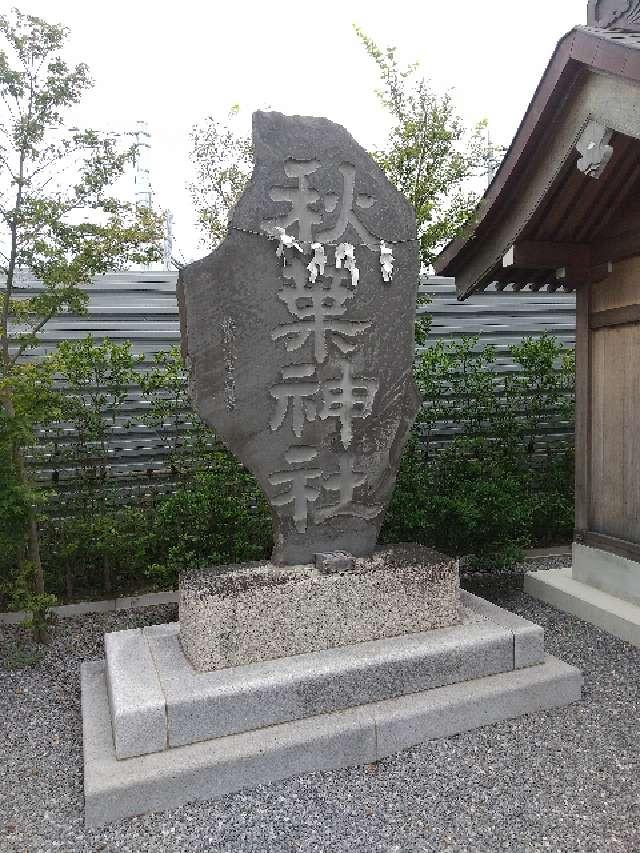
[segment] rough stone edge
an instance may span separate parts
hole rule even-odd
[[[543,570],[526,574],[524,580],[524,591],[528,594],[600,628],[624,641],[640,648],[640,607],[573,579],[570,566],[561,569]]]
[[[192,667],[202,673],[339,647],[460,625],[460,596],[459,561],[425,546],[405,543],[382,548],[365,557],[354,558],[354,570],[334,573],[321,573],[314,564],[279,565],[271,560],[209,568],[189,569],[181,573],[179,609],[182,648]],[[232,653],[226,653],[220,646],[220,631],[212,632],[212,613],[230,607],[235,624],[237,608],[257,607],[256,620],[268,609],[268,599],[274,596],[280,600],[294,602],[297,612],[310,597],[315,598],[316,585],[325,597],[342,600],[343,624],[350,627],[341,637],[338,629],[319,641],[312,622],[326,621],[326,609],[336,609],[327,601],[321,609],[317,602],[305,619],[296,619],[284,655],[282,638],[273,630],[263,630],[260,647],[245,644],[246,632],[236,631],[239,639]],[[358,607],[340,591],[340,585],[351,579],[360,579],[363,585],[396,585],[391,594],[396,598],[401,587],[420,593],[421,584],[429,584],[430,602],[416,601],[407,611],[408,618],[397,621],[396,628],[391,627],[382,608],[376,615],[376,626],[382,630],[371,630],[371,619],[362,618],[362,606]],[[379,601],[375,587],[368,596],[367,603]],[[423,621],[409,618],[421,613]],[[245,612],[244,620],[252,621]]]
[[[511,631],[513,636],[514,652],[514,669],[519,669],[543,663],[545,657],[544,638],[544,632],[543,628],[523,618],[465,590],[461,590],[461,603],[466,607],[495,623]]]
[[[118,762],[110,735],[109,711],[103,662],[85,662],[81,667],[84,759],[85,825],[97,826],[137,814],[167,809],[195,800],[216,798],[228,793],[314,771],[366,764],[429,739],[446,737],[533,712],[564,706],[580,698],[582,679],[579,670],[549,656],[542,665],[343,711],[240,735],[218,739]]]

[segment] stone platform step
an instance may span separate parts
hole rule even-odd
[[[81,670],[84,754],[85,820],[90,827],[142,813],[162,810],[192,801],[215,798],[232,792],[310,772],[370,763],[430,739],[445,737],[525,714],[565,705],[580,698],[582,677],[577,669],[548,656],[544,663],[331,713],[201,742],[123,760],[117,759],[113,738],[105,666],[102,662],[83,663]]]
[[[181,648],[178,623],[105,634],[106,670],[117,758],[127,758],[315,716],[542,663],[544,659],[544,640],[542,628],[464,592],[461,625],[384,639],[203,673],[194,670]]]
[[[461,623],[455,626],[201,673],[194,669],[181,649],[178,623],[105,634],[106,661],[82,665],[86,822],[92,825],[207,798],[313,771],[368,763],[428,739],[447,736],[526,713],[567,704],[580,697],[581,677],[579,671],[545,655],[542,628],[464,591],[460,595]]]
[[[640,648],[640,606],[610,594],[573,578],[571,566],[559,569],[542,570],[525,574],[524,590],[529,594],[604,630],[613,635]]]

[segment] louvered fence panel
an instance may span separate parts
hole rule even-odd
[[[39,358],[54,350],[59,341],[84,338],[89,333],[97,340],[131,341],[133,352],[144,355],[143,370],[152,364],[154,355],[179,343],[180,335],[176,293],[177,272],[134,272],[103,275],[86,288],[89,300],[86,316],[62,315],[50,322],[41,336],[41,345],[29,352],[27,359]],[[462,303],[456,300],[453,279],[422,277],[421,290],[432,302],[420,311],[432,315],[432,328],[427,346],[436,341],[451,341],[462,336],[479,336],[479,347],[490,345],[496,347],[498,369],[505,372],[515,369],[508,348],[526,337],[537,337],[548,331],[569,347],[575,344],[575,295],[563,293],[498,292],[492,287]],[[152,489],[172,476],[167,461],[171,448],[172,437],[146,426],[143,420],[147,405],[141,397],[139,387],[133,386],[126,407],[116,420],[110,441],[110,476],[121,478],[123,491],[139,488],[135,480],[143,475],[144,488]],[[40,479],[62,481],[73,476],[73,469],[64,466],[64,448],[76,440],[72,430],[61,429],[53,442],[51,435],[42,435],[43,445],[35,450]],[[26,277],[21,280],[20,290],[31,295],[38,290],[38,283]],[[568,424],[549,424],[549,436],[567,432]],[[439,433],[442,440],[455,433],[455,426],[448,426]]]
[[[510,348],[526,338],[538,338],[546,333],[552,335],[567,347],[575,347],[575,293],[521,290],[516,292],[511,289],[499,291],[492,284],[482,293],[473,296],[462,302],[457,301],[454,279],[441,277],[423,277],[420,291],[432,301],[418,312],[431,315],[432,321],[427,347],[439,341],[446,344],[462,337],[478,338],[476,351],[491,345],[496,351],[496,370],[502,375],[518,369],[510,354]],[[545,425],[537,451],[543,454],[546,441],[565,437],[572,432],[573,426],[559,418]],[[460,429],[454,424],[440,424],[431,436],[437,447],[458,433]]]

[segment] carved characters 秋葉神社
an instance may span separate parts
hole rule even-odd
[[[311,562],[315,553],[336,550],[365,555],[374,549],[405,441],[419,403],[412,377],[418,257],[414,211],[366,153],[343,128],[326,120],[258,112],[254,118],[255,172],[233,211],[228,235],[215,253],[181,271],[179,290],[184,351],[192,363],[191,392],[199,414],[258,479],[273,509],[275,546],[273,560],[284,563]]]

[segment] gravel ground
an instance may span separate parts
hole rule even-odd
[[[576,706],[500,724],[453,738],[428,743],[368,767],[315,774],[159,814],[123,821],[100,830],[84,831],[82,813],[82,769],[79,670],[80,660],[100,658],[103,632],[176,619],[176,608],[169,606],[64,620],[55,625],[53,643],[39,663],[21,667],[31,647],[17,648],[18,629],[0,625],[0,851],[17,851],[200,851],[378,853],[394,851],[422,851],[484,853],[490,851],[589,851],[603,853],[640,851],[640,651],[521,593],[521,577],[466,578],[466,587],[544,626],[549,651],[584,670],[584,699]]]

